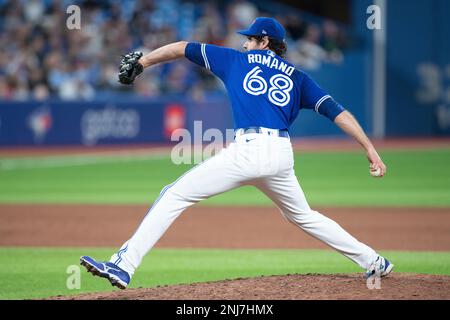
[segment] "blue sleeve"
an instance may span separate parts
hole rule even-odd
[[[345,110],[340,104],[336,102],[333,98],[305,73],[301,72],[302,78],[301,88],[301,93],[300,108],[313,109],[320,114],[325,116],[334,122],[335,117]]]
[[[334,121],[337,116],[344,111],[345,111],[345,108],[337,102],[331,97],[329,97],[323,101],[318,107],[317,112],[325,116],[331,120],[332,121]]]
[[[239,52],[235,50],[228,48],[212,45],[196,43],[188,43],[185,50],[185,54],[186,58],[195,63],[210,70],[222,80],[226,78],[230,70],[230,66]]]

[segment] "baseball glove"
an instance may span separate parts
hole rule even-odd
[[[132,84],[137,76],[142,73],[144,68],[143,65],[137,61],[143,56],[143,52],[132,52],[122,56],[122,58],[119,70],[119,82],[123,84]]]

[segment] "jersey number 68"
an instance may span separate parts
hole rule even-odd
[[[243,87],[246,92],[250,94],[255,96],[259,95],[264,94],[268,91],[268,98],[270,102],[277,106],[281,107],[285,106],[289,103],[290,99],[290,92],[293,87],[293,83],[291,79],[287,76],[282,74],[274,74],[269,80],[270,86],[269,90],[266,80],[262,77],[258,75],[263,72],[259,66],[257,66],[247,73],[244,79],[243,83]]]

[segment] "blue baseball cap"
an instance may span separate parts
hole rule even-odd
[[[274,39],[281,41],[285,40],[285,30],[283,26],[274,18],[262,17],[257,17],[252,23],[249,28],[245,30],[240,30],[236,32],[240,34],[247,36],[267,36]]]

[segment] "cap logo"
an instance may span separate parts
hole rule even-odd
[[[262,34],[267,34],[267,31],[263,29],[262,32]]]

